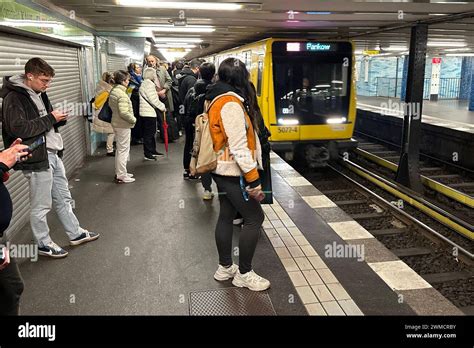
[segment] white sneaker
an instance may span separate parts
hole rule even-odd
[[[124,175],[126,176],[117,177],[117,182],[120,183],[131,183],[135,181],[135,178],[129,177],[128,175]]]
[[[134,177],[134,174],[128,173],[127,172],[126,176],[131,178]]]
[[[235,275],[238,271],[238,267],[236,264],[232,264],[231,266],[227,268],[221,265],[219,265],[217,270],[214,275],[214,279],[215,279],[219,281],[224,281],[234,277]]]
[[[266,279],[259,276],[252,270],[251,271],[244,274],[244,275],[240,274],[240,271],[237,271],[232,282],[233,285],[239,287],[245,287],[253,291],[262,291],[268,289],[270,286],[270,282]]]
[[[235,226],[243,224],[244,220],[243,218],[238,218],[240,219],[234,219],[233,221],[233,225],[237,225]]]
[[[214,196],[214,193],[210,191],[206,190],[205,191],[202,198],[204,199],[202,200],[212,200]]]

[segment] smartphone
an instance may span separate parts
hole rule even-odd
[[[244,200],[247,201],[249,201],[249,195],[246,189],[246,188],[243,176],[240,176],[240,186]]]
[[[30,154],[37,149],[40,145],[44,144],[45,141],[43,136],[39,138],[31,144],[29,145],[27,150]]]

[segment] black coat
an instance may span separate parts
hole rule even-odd
[[[179,86],[179,96],[181,101],[184,102],[186,95],[191,87],[193,87],[197,80],[197,75],[189,68],[187,67],[182,70],[180,74],[177,75]]]
[[[42,136],[43,136],[54,127],[57,132],[59,126],[64,125],[66,121],[56,123],[56,119],[51,113],[53,109],[46,93],[41,93],[41,97],[48,113],[45,117],[40,117],[39,110],[27,91],[23,88],[14,85],[9,81],[10,77],[4,77],[2,89],[0,91],[0,97],[3,98],[1,121],[2,119],[2,134],[5,147],[9,147],[17,138],[23,139],[23,144],[29,145]],[[19,163],[14,166],[14,170],[44,170],[49,168],[46,141],[41,145],[32,153],[32,157],[26,161]]]

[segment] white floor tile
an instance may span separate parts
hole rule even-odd
[[[402,261],[387,261],[385,262],[369,263],[369,266],[394,290],[403,290],[420,289],[429,288],[432,286],[428,283]]]

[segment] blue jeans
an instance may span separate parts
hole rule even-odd
[[[50,211],[53,204],[57,214],[70,240],[75,239],[86,231],[80,227],[79,222],[73,211],[73,201],[70,193],[63,163],[56,153],[48,151],[49,169],[41,171],[22,171],[29,182],[30,192],[30,221],[32,232],[40,247],[44,246],[52,242],[49,232],[49,228],[47,222],[47,215]]]

